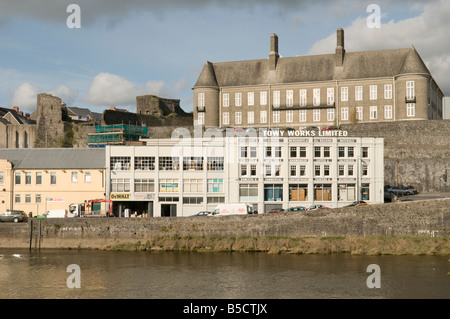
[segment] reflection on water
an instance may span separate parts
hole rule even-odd
[[[362,256],[340,255],[277,255],[262,253],[192,253],[170,252],[139,252],[52,250],[31,251],[25,250],[0,249],[0,298],[140,298],[164,299],[169,298],[201,299],[208,298],[251,298],[271,299],[286,298],[294,299],[301,298],[450,298],[450,263],[447,257],[423,256]],[[366,281],[371,274],[366,271],[369,264],[378,264],[381,270],[381,288],[368,289]],[[67,267],[72,264],[79,264],[81,272],[81,288],[68,288],[66,282],[71,273],[67,272]]]

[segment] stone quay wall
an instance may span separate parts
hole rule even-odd
[[[394,238],[407,237],[416,240],[422,238],[431,238],[447,245],[446,251],[450,251],[450,243],[446,242],[450,234],[450,198],[410,202],[403,202],[297,213],[268,214],[237,216],[193,217],[127,218],[90,218],[30,219],[28,223],[19,224],[1,223],[0,248],[22,248],[97,249],[107,249],[128,245],[146,245],[152,250],[160,238],[170,239],[172,243],[194,238],[201,242],[219,238],[251,238],[256,241],[271,238],[345,238],[349,237],[366,238],[372,237]],[[171,247],[181,247],[175,244]]]

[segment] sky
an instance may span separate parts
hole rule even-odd
[[[427,65],[437,83],[446,96],[450,94],[450,43],[448,33],[450,29],[450,0],[419,1],[415,0],[374,0],[370,1],[350,0],[327,1],[323,0],[123,0],[0,0],[0,107],[19,106],[20,110],[31,113],[36,109],[37,93],[47,93],[60,97],[67,106],[78,106],[99,113],[113,105],[136,113],[136,96],[151,94],[166,98],[180,99],[181,108],[190,113],[193,108],[192,89],[206,61],[219,62],[267,58],[270,50],[270,35],[275,32],[279,38],[279,52],[282,57],[334,53],[336,45],[336,28],[345,29],[345,48],[347,52],[415,47]],[[79,9],[73,9],[72,4],[76,4]]]

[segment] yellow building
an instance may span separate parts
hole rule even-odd
[[[10,209],[21,210],[28,214],[32,212],[32,216],[41,215],[52,209],[69,209],[69,205],[75,203],[84,203],[90,200],[105,198],[105,153],[103,149],[55,149],[0,149],[0,212]]]

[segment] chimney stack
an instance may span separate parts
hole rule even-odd
[[[279,57],[278,48],[278,37],[276,34],[272,34],[270,38],[270,44],[269,63],[269,70],[275,70],[276,68],[277,61]]]
[[[338,28],[337,31],[337,43],[336,52],[335,56],[336,66],[343,66],[344,58],[345,54],[344,41],[344,31],[342,28]]]
[[[13,106],[13,108],[12,109],[17,112],[19,111],[19,107],[17,106]]]

